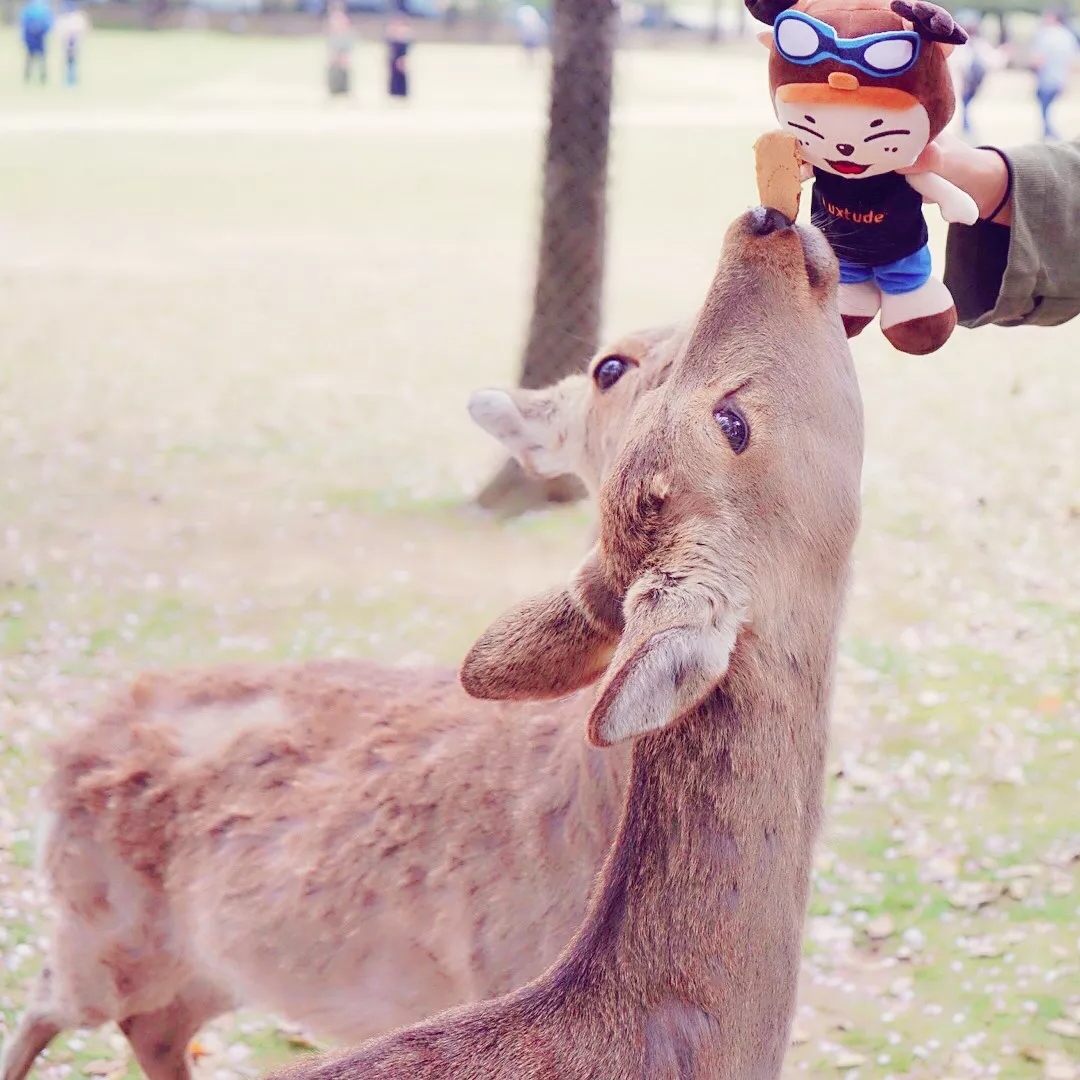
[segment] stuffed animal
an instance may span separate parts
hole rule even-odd
[[[813,177],[811,212],[813,224],[822,230],[841,262],[840,308],[849,338],[857,335],[880,312],[881,331],[896,348],[909,354],[929,354],[945,343],[957,323],[953,298],[941,280],[932,275],[922,201],[936,202],[945,221],[973,224],[979,215],[972,197],[933,172],[904,175],[895,170],[912,165],[924,147],[947,126],[956,104],[945,57],[966,35],[944,8],[917,0],[745,0],[752,15],[773,27],[760,36],[769,49],[769,80],[774,109],[783,129],[797,136],[806,179]]]

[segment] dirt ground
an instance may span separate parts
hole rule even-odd
[[[415,53],[416,100],[398,110],[380,97],[381,53],[364,44],[355,99],[328,103],[321,90],[321,43],[184,35],[97,34],[89,40],[84,86],[23,87],[13,36],[0,41],[0,599],[0,1029],[14,1021],[41,957],[48,913],[31,871],[35,789],[43,774],[42,748],[121,679],[149,666],[330,656],[454,664],[487,620],[523,595],[563,578],[585,546],[588,509],[559,510],[502,526],[469,510],[468,501],[500,458],[463,410],[469,390],[513,381],[530,299],[546,74],[510,49],[430,46]],[[791,1075],[867,1077],[1080,1077],[1080,426],[1080,324],[1060,328],[964,331],[932,358],[898,356],[872,328],[854,344],[868,418],[864,522],[840,665],[829,826],[820,852]],[[753,200],[752,139],[770,124],[761,55],[750,44],[705,53],[632,52],[619,58],[607,321],[611,333],[687,316],[703,297],[727,222]],[[201,1077],[248,1076],[296,1051],[297,1036],[277,1019],[249,1013],[217,1023],[201,1040]],[[1037,115],[1027,75],[997,74],[975,108],[981,139],[1009,144],[1035,135]],[[139,1075],[112,1029],[58,1039],[38,1075]],[[1062,129],[1080,129],[1080,98],[1060,103]]]

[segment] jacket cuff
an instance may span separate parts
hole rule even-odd
[[[980,221],[974,226],[951,226],[948,239],[945,280],[957,303],[958,319],[964,326],[1037,324],[1056,325],[1080,314],[1080,266],[1076,257],[1076,238],[1080,230],[1080,203],[1075,192],[1080,181],[1080,146],[1065,144],[1051,147],[1036,144],[1006,152],[1013,171],[1013,207],[1011,228]]]

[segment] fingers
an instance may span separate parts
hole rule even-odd
[[[942,152],[936,141],[928,144],[919,155],[912,165],[896,170],[900,173],[906,175],[927,172],[939,172],[942,165]]]
[[[902,174],[909,174],[925,172],[934,172],[947,176],[971,157],[974,149],[962,139],[950,132],[941,132],[937,138],[926,146],[912,165],[896,171]]]

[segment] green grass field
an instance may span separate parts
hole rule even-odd
[[[485,623],[511,602],[566,575],[584,548],[588,511],[576,508],[499,526],[465,507],[500,456],[464,413],[470,389],[513,381],[530,299],[546,74],[509,49],[429,46],[415,50],[415,100],[398,109],[381,99],[381,52],[363,47],[356,100],[324,100],[320,41],[100,33],[89,40],[85,86],[23,87],[15,38],[0,36],[0,734],[0,1030],[20,1011],[48,923],[30,870],[42,747],[120,678],[150,665],[342,655],[454,663]],[[944,352],[925,360],[897,355],[871,330],[854,345],[868,418],[865,515],[840,667],[830,824],[820,854],[792,1076],[1076,1078],[1080,1070],[1080,323],[1058,329],[959,331]],[[752,139],[770,122],[761,56],[753,44],[712,52],[639,51],[619,57],[607,323],[612,332],[686,316],[703,297],[727,222],[753,201]],[[250,1014],[215,1026],[198,1066],[203,1077],[251,1075],[294,1050],[277,1022]],[[58,1040],[39,1076],[138,1076],[115,1029]],[[984,139],[1010,143],[1034,135],[1037,114],[1025,76],[998,75],[977,107]],[[1061,103],[1062,127],[1080,130],[1080,100]]]

